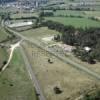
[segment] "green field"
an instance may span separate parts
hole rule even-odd
[[[54,12],[54,16],[55,14],[56,16],[59,15],[68,15],[81,16],[87,17],[96,16],[100,16],[100,12],[98,11],[83,11],[69,10],[56,10],[58,11]]]
[[[64,17],[45,17],[46,20],[50,20],[61,23],[65,25],[71,25],[77,27],[75,28],[80,27],[84,28],[87,27],[100,27],[100,22],[94,21],[90,19],[84,18],[78,18]]]
[[[5,40],[6,39],[8,35],[1,26],[0,29],[0,41]]]
[[[98,11],[84,11],[70,10],[55,10],[57,11],[53,12],[55,16],[63,15],[64,16],[68,15],[69,17],[71,15],[76,16],[80,16],[87,17],[96,16],[100,16],[100,12]],[[53,10],[44,10],[45,12],[49,12],[50,11],[51,12]]]
[[[36,96],[34,91],[33,86],[30,79],[29,80],[28,72],[26,71],[24,63],[22,59],[23,59],[19,51],[18,52],[18,48],[14,53],[14,54],[13,58],[10,64],[6,70],[0,74],[0,91],[1,89],[0,94],[0,100],[36,100]]]
[[[4,61],[6,61],[8,57],[8,55],[5,49],[0,47],[0,69],[2,66]]]
[[[59,34],[59,32],[52,30],[51,30],[46,27],[40,27],[42,28],[38,28],[25,31],[21,32],[20,33],[28,37],[32,38],[36,38],[40,37],[40,38],[52,35],[57,34]]]
[[[69,15],[80,16],[84,16],[84,15],[83,11],[70,10],[58,10],[53,14],[58,15]]]

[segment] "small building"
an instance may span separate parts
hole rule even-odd
[[[84,50],[88,52],[92,50],[91,49],[90,47],[84,47]]]

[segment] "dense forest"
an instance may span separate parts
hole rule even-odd
[[[62,33],[61,36],[61,41],[62,41],[67,44],[70,45],[77,47],[75,48],[77,49],[73,50],[73,52],[77,57],[81,58],[82,61],[86,61],[92,64],[96,62],[96,61],[100,61],[100,28],[92,28],[94,27],[82,29],[83,28],[75,28],[72,26],[66,26],[60,23],[51,21],[44,21],[46,22],[42,22],[43,27],[44,26],[46,26],[50,29],[55,30],[61,33]],[[91,49],[89,52],[88,52],[83,48],[87,47]]]

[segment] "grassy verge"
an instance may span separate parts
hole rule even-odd
[[[0,41],[2,41],[6,39],[9,34],[5,32],[3,28],[1,26],[0,28]]]
[[[8,57],[8,55],[5,49],[0,47],[0,69],[2,66],[4,61],[6,61]]]
[[[0,99],[3,100],[36,100],[36,96],[34,91],[33,86],[30,79],[29,78],[27,71],[26,71],[24,63],[22,59],[23,59],[19,51],[20,50],[16,50],[14,53],[13,59],[12,60],[10,64],[6,70],[2,73],[0,75],[0,90],[3,90],[1,91],[0,92]]]

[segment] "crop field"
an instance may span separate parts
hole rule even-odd
[[[15,50],[13,58],[10,64],[6,70],[4,72],[0,73],[0,98],[2,100],[36,100],[36,96],[33,88],[34,88],[32,84],[30,79],[29,78],[28,74],[27,74],[28,72],[26,71],[24,63],[22,59],[23,59],[19,51],[19,49],[16,49],[16,52]]]
[[[51,20],[57,22],[59,22],[65,25],[71,25],[77,28],[78,27],[83,27],[81,28],[90,27],[100,27],[100,22],[95,21],[90,19],[84,18],[78,18],[64,17],[45,17],[46,20]]]
[[[81,72],[81,71],[74,68],[70,65],[64,63],[55,57],[40,49],[29,43],[25,44],[24,43],[24,47],[27,53],[27,55],[29,59],[30,60],[33,67],[33,70],[38,79],[42,89],[47,99],[48,100],[67,100],[69,97],[72,100],[80,96],[82,92],[83,93],[85,92],[83,91],[88,91],[94,88],[94,84],[96,84],[98,87],[99,83],[97,81],[90,77],[86,74]],[[61,94],[56,94],[54,91],[54,87],[56,87],[56,86],[60,88],[62,92]],[[48,61],[49,57],[51,59],[53,63],[51,65]]]

